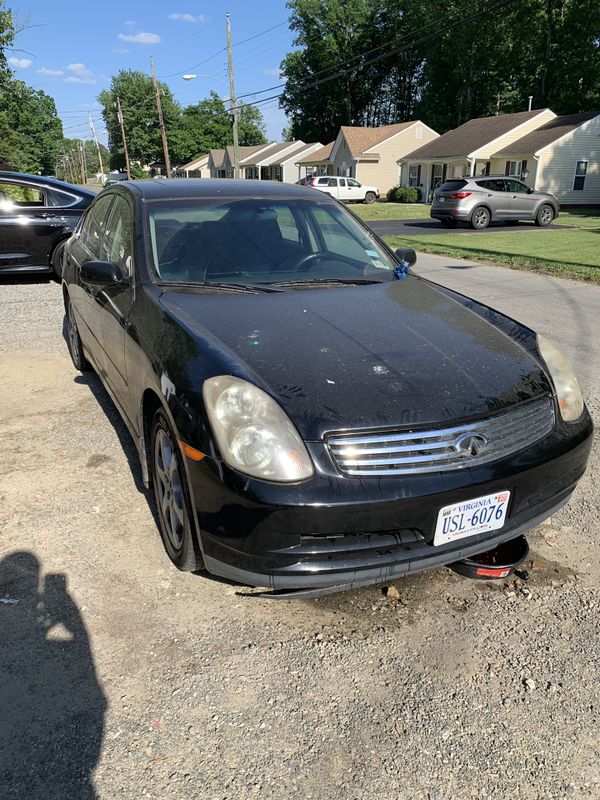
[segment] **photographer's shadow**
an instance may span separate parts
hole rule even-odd
[[[16,552],[0,560],[0,796],[5,800],[93,800],[97,797],[92,780],[101,749],[106,700],[98,682],[86,629],[78,608],[68,593],[65,574],[48,574],[41,580],[39,561],[31,552]]]

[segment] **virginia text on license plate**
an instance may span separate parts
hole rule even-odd
[[[467,500],[443,507],[439,510],[433,544],[437,546],[449,543],[463,538],[502,528],[504,524],[510,497],[510,492],[506,490],[492,494]]]

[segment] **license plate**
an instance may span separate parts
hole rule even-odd
[[[453,542],[460,539],[490,531],[501,529],[505,521],[510,495],[510,491],[503,491],[449,505],[439,509],[433,544],[437,546]]]
[[[439,202],[442,203],[446,202],[445,201],[445,197],[441,196],[439,198]]]

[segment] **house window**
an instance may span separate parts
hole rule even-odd
[[[418,181],[419,175],[419,164],[411,164],[409,167],[409,187],[417,187],[419,180]]]
[[[573,188],[574,191],[580,191],[584,190],[586,175],[587,177],[588,161],[586,160],[576,161],[576,167]]]
[[[432,184],[432,188],[437,189],[443,182],[443,164],[433,164]]]
[[[516,161],[509,161],[509,169],[507,173],[508,176],[520,178],[522,170],[522,160]]]
[[[423,137],[423,128],[421,125],[417,125],[415,132],[415,136],[417,140],[421,140]]]

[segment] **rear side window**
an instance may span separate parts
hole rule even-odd
[[[490,179],[478,182],[478,185],[482,188],[489,190],[489,191],[502,192],[506,191],[505,181],[501,179]]]
[[[459,179],[460,180],[449,180],[443,183],[441,187],[440,186],[440,191],[456,191],[462,189],[466,184],[467,186],[467,181]]]
[[[108,210],[115,194],[109,194],[100,197],[95,201],[87,213],[81,229],[80,236],[81,241],[91,254],[93,258],[100,258],[100,247],[106,223]]]
[[[331,185],[330,183],[330,179],[327,177],[321,177],[317,179],[316,184],[317,185],[323,186],[327,186]]]
[[[0,182],[0,203],[4,210],[14,206],[19,207],[35,207],[44,206],[44,194],[39,188],[26,184],[7,182]]]

